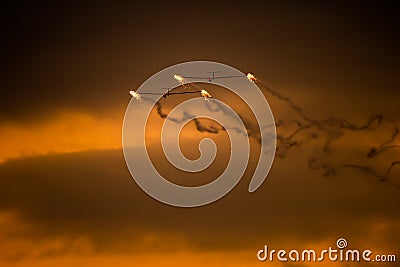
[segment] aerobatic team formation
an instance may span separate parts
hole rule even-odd
[[[174,78],[179,84],[185,84],[187,80],[194,79],[199,80],[203,80],[207,81],[211,83],[215,80],[219,79],[240,78],[246,78],[253,83],[256,79],[254,75],[250,73],[246,75],[242,75],[220,76],[214,75],[220,71],[214,71],[212,72],[208,72],[210,75],[207,77],[185,76],[182,76],[175,73]],[[160,88],[167,91],[163,93],[151,92],[147,92],[139,93],[133,90],[130,91],[130,95],[140,102],[141,98],[141,95],[159,95],[165,98],[172,95],[193,94],[199,94],[206,99],[212,97],[207,91],[203,89],[199,90],[190,90],[179,92],[170,92],[171,88]]]
[[[290,149],[306,144],[308,139],[300,140],[300,135],[309,135],[318,138],[312,131],[319,133],[319,138],[325,137],[327,141],[322,149],[322,154],[328,154],[335,140],[343,137],[345,131],[358,132],[375,130],[379,130],[384,123],[388,124],[393,130],[392,134],[390,139],[381,144],[375,145],[370,149],[366,158],[371,159],[390,150],[396,149],[400,149],[400,145],[396,141],[400,134],[400,128],[397,121],[379,114],[370,117],[365,124],[359,126],[344,119],[335,117],[331,117],[324,119],[319,119],[312,118],[305,114],[302,108],[295,103],[292,99],[269,87],[267,84],[250,73],[246,75],[224,76],[216,76],[217,71],[212,71],[208,77],[184,76],[176,74],[172,76],[176,81],[182,85],[187,84],[191,79],[196,81],[203,80],[212,84],[214,80],[222,79],[239,78],[246,78],[251,82],[257,83],[271,96],[286,103],[291,110],[301,118],[301,121],[297,120],[293,120],[296,127],[293,132],[287,135],[278,134],[277,137],[276,157],[284,158]],[[309,165],[310,169],[322,170],[324,176],[335,175],[338,168],[353,168],[377,178],[381,182],[385,182],[394,186],[400,189],[400,184],[396,181],[390,175],[396,165],[400,166],[400,160],[394,160],[389,155],[386,171],[380,172],[370,165],[360,165],[349,163],[336,164],[328,162],[316,162],[315,156],[309,159]],[[159,95],[165,98],[172,95],[191,94],[199,94],[207,100],[212,97],[207,91],[196,86],[192,89],[184,86],[185,91],[175,92],[169,91],[173,88],[160,88],[167,91],[162,93],[152,92],[145,92],[141,93],[131,90],[130,95],[138,101],[142,101],[141,94]],[[284,131],[284,124],[279,118],[276,127],[278,131]],[[332,135],[332,132],[341,133],[338,135]]]

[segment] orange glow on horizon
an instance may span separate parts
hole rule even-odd
[[[97,149],[115,149],[121,147],[121,129],[122,127],[121,120],[113,117],[97,117],[91,114],[71,111],[64,111],[56,114],[44,122],[39,122],[23,125],[24,124],[11,123],[0,125],[0,138],[7,141],[2,143],[0,147],[0,163],[13,158],[42,155],[54,153],[67,153]]]

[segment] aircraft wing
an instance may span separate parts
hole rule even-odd
[[[211,78],[213,79],[222,79],[229,78],[242,77],[246,77],[246,75],[242,75],[240,76],[236,75],[234,76],[221,76]]]
[[[187,94],[198,93],[199,93],[202,91],[186,91],[182,92],[174,92],[168,93],[171,95]]]
[[[201,77],[187,76],[183,76],[184,79],[201,79],[208,80],[208,78],[206,77]]]
[[[157,93],[147,92],[142,92],[144,93],[140,93],[138,94],[145,95],[163,95],[161,93]]]

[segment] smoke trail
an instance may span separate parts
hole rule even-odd
[[[331,166],[326,163],[320,162],[315,158],[311,158],[308,160],[309,168],[312,170],[322,170],[323,177],[324,176],[333,176],[337,174],[336,169],[332,166]]]
[[[325,138],[325,141],[321,148],[321,152],[326,154],[332,152],[332,148],[334,141],[340,139],[347,131],[356,132],[367,132],[379,129],[384,121],[394,125],[394,129],[390,139],[379,146],[370,150],[366,158],[372,158],[392,148],[400,148],[400,145],[393,144],[394,140],[400,135],[399,130],[396,126],[396,122],[379,114],[374,115],[367,119],[364,123],[360,124],[353,123],[345,119],[331,117],[321,120],[317,120],[307,115],[300,106],[295,103],[292,99],[273,90],[262,81],[260,79],[254,78],[253,82],[255,82],[268,93],[273,97],[287,104],[301,119],[297,121],[293,119],[291,125],[277,117],[276,124],[277,130],[288,131],[289,127],[296,126],[288,134],[284,135],[280,133],[276,135],[277,140],[275,156],[279,158],[285,158],[287,154],[293,148],[301,146],[312,140]],[[316,170],[321,171],[323,176],[333,176],[337,174],[337,167],[354,168],[377,178],[382,182],[386,182],[400,188],[398,184],[388,179],[393,168],[400,163],[399,161],[393,161],[383,175],[378,174],[373,168],[354,164],[346,164],[338,165],[318,160],[316,156],[312,156],[308,161],[308,167],[312,170]],[[179,123],[186,118],[190,118],[194,121],[197,131],[217,134],[221,131],[226,131],[223,127],[210,126],[206,127],[196,118],[189,113],[183,113],[184,118],[170,118],[163,110],[162,103],[156,102],[156,109],[159,116],[164,119],[166,118],[174,122]],[[248,119],[242,118],[244,124],[246,128],[246,134],[242,130],[231,127],[236,131],[256,140],[261,143],[260,134],[253,130],[252,124]],[[232,116],[231,112],[217,102],[212,100],[204,103],[210,112],[222,112],[228,116]],[[188,87],[192,86],[197,89],[201,89],[195,84],[189,84]]]
[[[163,111],[163,107],[160,101],[159,101],[155,103],[157,114],[158,114],[160,118],[169,120],[176,123],[181,123],[186,120],[188,119],[192,119],[196,125],[196,129],[200,132],[207,132],[209,133],[216,134],[221,130],[224,128],[219,129],[213,126],[210,126],[209,128],[205,126],[200,123],[199,119],[187,112],[183,112],[183,117],[181,118],[176,118],[168,116],[168,114]]]
[[[291,99],[273,90],[264,82],[257,78],[253,80],[260,85],[268,93],[274,97],[284,102],[302,118],[304,122],[295,121],[298,127],[292,133],[285,137],[281,135],[277,135],[277,149],[276,156],[284,158],[287,152],[293,147],[299,146],[308,140],[320,137],[325,136],[326,140],[322,148],[322,153],[328,153],[330,152],[333,141],[342,137],[346,131],[367,131],[379,129],[384,120],[394,125],[394,129],[390,139],[382,144],[377,148],[372,148],[366,157],[370,158],[374,157],[392,148],[400,148],[400,145],[392,144],[399,134],[399,130],[396,126],[396,122],[379,114],[372,116],[363,125],[357,125],[344,119],[332,117],[322,120],[315,120],[305,114],[300,106],[296,105]],[[400,187],[398,184],[387,179],[394,166],[400,163],[394,160],[387,169],[384,175],[379,175],[371,168],[363,166],[351,164],[344,164],[343,167],[351,168],[355,168],[362,171],[367,174],[377,177],[382,182],[387,182],[396,187]],[[322,170],[322,175],[329,176],[336,174],[336,169],[330,164],[318,161],[314,156],[308,161],[310,170]],[[319,131],[322,135],[317,136],[315,133],[309,133],[309,138],[301,142],[294,139],[301,133],[306,133],[312,129]],[[284,122],[278,119],[277,128],[284,126]]]
[[[378,148],[371,148],[371,149],[367,156],[368,158],[374,157],[378,155],[386,150],[393,148],[400,148],[400,145],[395,145],[397,144],[388,145],[391,143],[395,140],[399,133],[399,130],[396,126],[392,134],[391,139],[384,143]]]
[[[326,141],[322,151],[329,152],[331,144],[334,140],[339,139],[344,134],[344,130],[357,131],[378,129],[382,123],[384,117],[379,114],[370,117],[365,124],[359,126],[348,121],[347,120],[334,117],[322,120],[316,120],[311,118],[304,113],[303,110],[288,97],[276,92],[260,79],[256,78],[255,81],[258,84],[274,97],[288,104],[291,109],[292,109],[305,120],[305,124],[296,120],[297,128],[293,133],[286,137],[279,135],[278,139],[287,147],[289,143],[291,147],[298,142],[292,141],[296,135],[302,132],[313,128],[324,133],[326,137]],[[277,126],[281,126],[283,121],[281,121]]]
[[[167,118],[168,114],[167,114],[162,111],[162,106],[160,102],[159,101],[154,105],[156,105],[156,109],[157,113],[160,117],[161,118]]]
[[[247,129],[245,133],[241,128],[235,127],[229,127],[225,128],[221,127],[217,127],[212,125],[208,127],[202,125],[199,119],[187,112],[184,112],[182,118],[176,118],[168,116],[168,114],[163,111],[162,103],[159,101],[155,104],[157,113],[160,118],[169,120],[176,123],[180,123],[188,119],[193,120],[196,126],[196,129],[200,132],[206,132],[214,134],[218,134],[220,130],[221,131],[225,131],[228,129],[233,130],[240,134],[243,134],[243,136],[247,136],[255,139],[259,143],[261,143],[261,135],[256,133],[257,132],[251,129],[253,128],[248,125],[252,124],[243,118],[243,123]],[[208,109],[213,112],[222,112],[226,115],[236,119],[231,112],[217,102],[213,101],[214,104],[216,104],[216,108],[212,108],[210,104],[211,100],[204,103]]]
[[[304,113],[300,107],[293,103],[293,101],[288,97],[281,95],[279,92],[275,91],[272,89],[265,83],[261,80],[257,78],[254,78],[253,81],[260,85],[269,93],[273,96],[280,100],[285,102],[294,110],[305,120],[308,122],[313,123],[313,120],[312,120]]]
[[[219,132],[219,131],[216,127],[212,126],[211,126],[208,128],[202,125],[197,118],[193,118],[193,120],[196,126],[196,129],[200,132],[206,132],[214,134],[218,134]]]
[[[396,165],[400,165],[400,161],[396,161],[392,162],[383,175],[379,174],[371,168],[366,166],[357,165],[351,164],[344,164],[343,167],[346,168],[352,168],[357,169],[369,175],[373,176],[377,178],[379,182],[385,182],[389,184],[398,188],[400,188],[400,185],[389,179],[389,176],[391,172]]]

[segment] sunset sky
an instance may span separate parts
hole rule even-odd
[[[400,167],[396,162],[400,161],[400,97],[399,6],[385,2],[327,1],[201,2],[176,1],[159,4],[148,1],[140,3],[118,1],[86,2],[74,1],[10,1],[2,7],[1,39],[0,156],[0,266],[319,266],[319,263],[299,263],[259,262],[255,254],[266,245],[274,249],[325,249],[336,244],[337,238],[346,237],[350,248],[370,249],[376,254],[395,254],[400,262]],[[249,167],[240,183],[225,197],[207,206],[187,209],[169,206],[156,201],[141,190],[131,177],[123,157],[121,136],[125,110],[130,100],[129,90],[137,88],[153,74],[171,65],[194,60],[205,60],[223,63],[256,75],[258,85],[269,102],[276,121],[278,137],[276,157],[269,175],[259,190],[249,195],[247,190],[257,158],[252,153]],[[149,126],[149,153],[158,169],[176,183],[190,185],[205,184],[224,169],[229,146],[224,132],[208,133],[189,123],[181,137],[183,153],[190,158],[198,157],[198,150],[191,150],[204,137],[215,138],[220,152],[212,167],[204,173],[189,175],[173,169],[165,163],[158,137],[160,125],[164,121],[154,109]],[[254,119],[243,104],[219,86],[203,84],[215,98],[231,103],[251,129]],[[170,97],[160,102],[165,113],[187,96]],[[365,263],[325,262],[323,266],[363,266]],[[253,152],[260,148],[256,138],[249,138]],[[397,266],[388,262],[369,266]],[[312,126],[301,128],[308,123],[304,116],[313,121]],[[211,127],[210,122],[202,120],[202,126]]]

